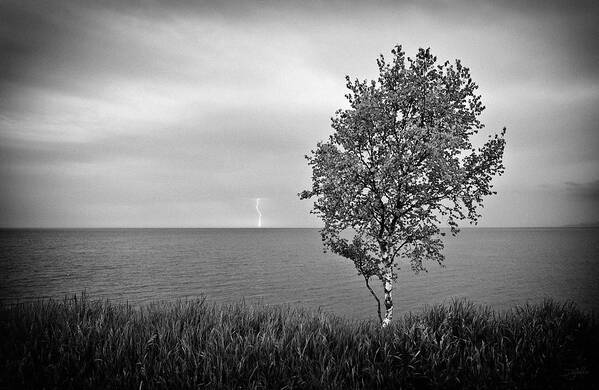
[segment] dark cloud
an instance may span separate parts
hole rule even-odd
[[[144,76],[178,78],[185,83],[185,74],[179,74],[176,64],[181,62],[176,51],[169,53],[170,61],[152,59],[151,37],[147,42],[127,42],[119,31],[106,30],[101,18],[126,17],[131,24],[161,22],[176,19],[198,17],[204,20],[219,20],[223,23],[253,24],[257,21],[285,24],[288,29],[305,33],[308,38],[320,28],[323,34],[317,34],[316,39],[327,39],[323,35],[335,32],[326,28],[327,24],[346,24],[348,28],[359,28],[379,18],[382,25],[400,17],[416,7],[426,10],[421,14],[434,22],[456,25],[472,23],[483,31],[494,24],[507,29],[512,21],[522,19],[524,26],[529,26],[530,31],[520,31],[521,36],[514,38],[522,41],[533,40],[529,34],[538,33],[544,35],[563,57],[558,60],[564,64],[562,78],[591,77],[597,81],[599,60],[598,35],[599,6],[593,1],[478,2],[467,0],[455,2],[380,2],[376,8],[360,2],[303,2],[301,6],[294,2],[208,1],[98,1],[59,0],[54,2],[8,1],[0,3],[0,79],[7,83],[51,84],[53,88],[70,85],[76,89],[78,80],[68,77],[90,67],[95,70],[95,77],[102,81],[102,74],[118,74],[130,78]],[[524,66],[528,62],[540,66],[551,66],[557,59],[552,57],[538,58],[542,49],[531,45],[528,59],[519,59]],[[505,48],[497,47],[497,57],[505,56]],[[508,69],[510,75],[522,74],[522,70]],[[206,45],[198,50],[206,50],[206,56],[214,55]],[[334,53],[343,48],[327,47]],[[208,77],[218,76],[218,70],[214,70]],[[343,53],[337,52],[337,57],[344,58]],[[531,70],[526,77],[535,76]],[[89,41],[93,41],[93,47],[89,48]],[[378,52],[389,50],[381,47]],[[426,46],[426,40],[420,44]]]
[[[570,69],[563,70],[571,73],[570,77],[578,75],[585,78],[590,78],[596,81],[599,79],[599,74],[597,70],[599,65],[599,23],[599,3],[595,1],[556,1],[548,2],[537,1],[533,2],[516,2],[531,20],[540,20],[544,33],[554,44],[560,46],[566,61],[570,65]]]
[[[599,180],[594,180],[596,181],[582,183],[572,182],[566,182],[565,184],[567,193],[572,196],[583,199],[588,200],[599,203]]]

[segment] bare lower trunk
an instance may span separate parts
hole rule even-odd
[[[392,319],[393,314],[393,310],[392,293],[393,287],[392,270],[389,268],[385,273],[383,278],[384,296],[384,302],[386,311],[385,316],[382,322],[382,327],[385,327],[389,325]]]

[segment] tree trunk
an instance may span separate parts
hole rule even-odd
[[[383,278],[384,296],[384,302],[386,311],[385,316],[382,322],[382,326],[383,328],[388,326],[392,320],[393,312],[392,292],[393,288],[392,270],[390,266],[386,271]]]

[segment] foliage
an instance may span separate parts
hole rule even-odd
[[[315,198],[313,212],[325,221],[321,233],[324,244],[335,253],[351,259],[365,279],[375,275],[383,281],[390,269],[397,270],[396,258],[406,259],[414,271],[425,270],[423,262],[426,258],[442,264],[443,234],[438,227],[446,221],[455,235],[458,231],[458,221],[465,219],[475,224],[480,216],[479,210],[485,196],[493,194],[491,179],[505,170],[502,161],[505,131],[492,135],[479,149],[474,146],[472,137],[484,127],[478,118],[485,108],[476,92],[478,87],[471,78],[469,70],[459,62],[439,64],[429,49],[419,49],[415,59],[407,58],[399,45],[392,50],[393,60],[388,63],[382,55],[378,60],[379,78],[375,81],[347,80],[349,109],[338,110],[332,120],[333,133],[326,142],[319,142],[306,158],[312,170],[312,188],[299,194],[302,199]],[[349,230],[358,238],[353,240],[344,237]]]
[[[431,307],[420,312],[406,315],[385,329],[372,322],[355,322],[324,313],[282,306],[271,307],[236,304],[218,307],[201,300],[173,303],[156,304],[140,308],[83,299],[50,300],[0,307],[0,388],[84,389],[89,388],[156,389],[239,388],[255,389],[290,388],[420,388],[501,389],[524,388],[591,388],[599,379],[599,325],[596,318],[579,310],[575,306],[548,301],[500,313],[462,301]]]

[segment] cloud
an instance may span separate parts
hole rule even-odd
[[[565,182],[566,191],[569,195],[574,197],[599,203],[599,180],[595,180],[595,181],[583,183],[569,182]]]
[[[302,156],[330,133],[329,118],[337,108],[344,107],[344,74],[367,79],[376,77],[375,57],[401,42],[410,56],[421,46],[430,46],[441,60],[459,58],[470,67],[488,108],[484,119],[491,131],[508,125],[507,172],[497,189],[570,181],[584,183],[595,178],[599,137],[596,133],[598,92],[596,2],[577,2],[576,6],[560,2],[386,1],[374,5],[356,1],[313,2],[185,1],[89,1],[59,0],[51,2],[5,1],[0,3],[0,176],[0,214],[7,225],[113,225],[175,224],[179,217],[188,224],[234,225],[235,213],[246,214],[241,198],[269,197],[269,218],[281,225],[315,224],[304,215],[310,205],[294,195],[309,183],[309,171]],[[511,217],[516,225],[522,210],[496,213],[504,226]],[[248,217],[252,224],[255,213],[250,204]],[[199,211],[184,214],[185,206]]]

